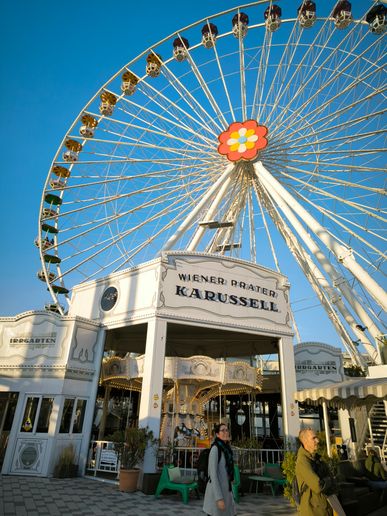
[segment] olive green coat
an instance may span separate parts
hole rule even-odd
[[[299,508],[300,516],[332,516],[333,512],[327,500],[327,496],[322,493],[322,485],[319,477],[315,471],[316,470],[314,457],[301,446],[298,451],[296,463],[296,476],[299,490],[301,494],[301,502]]]

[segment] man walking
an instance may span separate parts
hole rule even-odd
[[[316,453],[319,441],[315,433],[311,428],[303,429],[299,433],[299,438],[301,445],[298,451],[296,463],[296,476],[298,487],[301,497],[299,510],[301,516],[333,516],[333,511],[326,496],[332,494],[333,481],[332,483],[327,466],[320,461],[320,457]]]

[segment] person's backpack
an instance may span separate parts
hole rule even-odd
[[[202,451],[199,456],[197,463],[198,484],[198,488],[201,493],[204,493],[209,479],[208,470],[208,464],[209,456],[212,446],[216,446],[218,449],[218,464],[221,457],[221,451],[216,444],[211,444],[211,448],[207,448]]]
[[[291,486],[292,497],[297,507],[299,507],[301,502],[301,494],[299,489],[297,479],[295,475],[294,477]]]

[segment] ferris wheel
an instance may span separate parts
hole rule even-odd
[[[382,317],[387,303],[383,285],[385,203],[385,121],[386,103],[384,34],[387,22],[387,7],[381,2],[363,1],[361,12],[354,12],[349,1],[327,2],[300,1],[299,9],[279,1],[258,1],[202,19],[158,42],[125,65],[97,91],[69,128],[54,157],[43,190],[36,243],[39,248],[42,266],[37,277],[46,282],[57,310],[63,314],[73,286],[155,258],[163,250],[177,249],[233,256],[287,272],[281,260],[284,244],[294,256],[355,362],[361,365],[359,342],[375,364],[381,361],[377,349],[384,336]]]

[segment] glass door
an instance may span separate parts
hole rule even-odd
[[[8,442],[10,432],[11,432],[16,407],[19,394],[15,392],[0,392],[0,472],[2,467]]]

